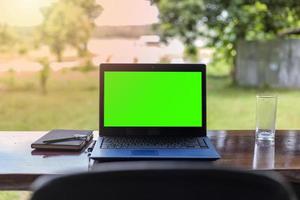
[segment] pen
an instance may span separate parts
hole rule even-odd
[[[70,140],[78,140],[87,139],[88,136],[86,135],[75,134],[74,136],[70,137],[61,138],[55,139],[44,140],[43,143],[53,143],[65,141]]]

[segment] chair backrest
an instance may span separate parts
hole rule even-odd
[[[206,165],[196,162],[184,162],[180,161],[176,162],[162,162],[154,161],[152,162],[127,162],[105,163],[96,165],[93,170],[89,172],[72,174],[52,177],[43,177],[37,180],[33,186],[34,192],[32,196],[32,200],[81,200],[85,199],[94,200],[124,200],[200,200],[202,199],[215,200],[295,200],[295,195],[291,189],[278,174],[274,173],[268,175],[254,172],[231,169],[218,168],[211,165]]]

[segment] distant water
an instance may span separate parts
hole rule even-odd
[[[162,44],[158,46],[149,46],[142,41],[137,39],[126,39],[120,38],[118,39],[91,39],[88,44],[88,48],[90,52],[94,55],[92,60],[95,65],[99,65],[99,63],[106,62],[137,62],[144,63],[155,62],[159,62],[162,57],[166,56],[174,60],[182,60],[182,58],[184,47],[180,41],[176,39],[172,40],[168,45]],[[29,52],[27,56],[15,56],[12,58],[0,58],[0,71],[8,71],[9,69],[13,69],[16,71],[38,71],[42,68],[39,63],[35,62],[39,57],[46,56],[51,57],[51,60],[54,60],[55,58],[50,52],[48,48],[45,46],[39,49]],[[77,66],[80,64],[80,59],[78,59],[76,55],[76,51],[69,49],[64,52],[64,56],[69,61],[57,62],[52,62],[51,67],[54,70],[59,70],[63,68],[69,68]]]
[[[120,39],[111,39],[107,40],[97,39],[92,39],[88,45],[88,49],[93,53],[97,55],[94,59],[94,63],[98,63],[105,62],[109,59],[110,62],[132,62],[135,60],[139,62],[145,63],[152,62],[159,62],[160,58],[167,55],[173,58],[181,58],[183,53],[184,47],[182,43],[178,40],[173,40],[167,45],[161,44],[158,46],[148,46],[140,40]]]

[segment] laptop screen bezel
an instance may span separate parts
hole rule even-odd
[[[141,135],[147,135],[170,136],[206,136],[207,125],[206,114],[206,69],[204,64],[132,64],[116,63],[114,64],[111,63],[107,64],[100,64],[99,77],[100,82],[99,105],[99,126],[99,136],[108,136]],[[202,127],[104,127],[104,73],[108,71],[150,71],[185,72],[202,72],[202,123]]]

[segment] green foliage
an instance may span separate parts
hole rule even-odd
[[[90,55],[87,55],[84,59],[84,60],[81,66],[75,67],[74,66],[71,70],[75,71],[79,71],[85,73],[92,71],[98,70],[97,69],[97,67],[93,64],[92,59]]]
[[[213,0],[211,1],[205,0],[205,8],[203,12],[204,16],[204,21],[209,30],[208,34],[203,34],[211,39],[209,45],[216,48],[216,55],[217,59],[224,58],[229,63],[234,66],[235,57],[237,48],[237,44],[239,40],[268,40],[277,37],[278,32],[286,28],[293,27],[300,18],[300,12],[296,12],[300,10],[300,4],[293,7],[294,1],[286,1],[279,5],[271,1],[261,1],[257,0],[249,1],[234,0],[226,2],[219,0]],[[292,15],[292,20],[287,17]]]
[[[168,0],[159,0],[157,3],[160,14],[161,23],[159,26],[164,42],[169,38],[179,37],[185,44],[189,48],[199,36],[203,36],[209,39],[207,45],[211,47],[215,48],[215,60],[224,60],[234,68],[235,55],[236,57],[237,44],[239,40],[267,40],[277,37],[278,33],[283,30],[289,28],[300,26],[300,1],[288,0],[250,0],[246,1],[242,0],[188,0],[184,1]],[[196,54],[192,50],[190,54]]]
[[[79,7],[83,10],[85,14],[91,21],[92,24],[93,22],[92,20],[96,19],[101,13],[103,9],[101,6],[95,3],[95,0],[64,0],[64,1],[75,4],[75,5]]]
[[[231,68],[230,67],[226,61],[221,59],[219,60],[214,60],[210,63],[209,64],[207,68],[207,76],[216,77],[228,77],[228,73],[229,75],[230,73]]]
[[[16,44],[18,39],[16,34],[14,30],[10,27],[6,25],[2,24],[0,24],[0,52],[3,52],[10,51],[15,44]]]
[[[26,55],[24,54],[28,53],[28,48],[24,45],[20,45],[20,47],[18,49],[18,53],[21,55]]]
[[[161,24],[158,27],[161,33],[163,42],[167,42],[169,38],[175,37],[179,37],[183,42],[186,46],[186,56],[194,56],[198,53],[195,47],[194,49],[194,42],[197,38],[199,36],[199,32],[198,23],[202,16],[203,4],[201,0],[186,0],[182,1],[170,0],[159,0],[157,4],[160,14],[159,16]]]
[[[198,60],[198,50],[196,46],[192,45],[186,45],[184,51],[184,58],[193,62],[197,62]]]
[[[42,25],[40,29],[41,36],[41,40],[45,42],[56,56],[58,61],[62,61],[62,54],[67,45],[72,46],[77,49],[79,55],[81,56],[86,55],[87,49],[87,43],[91,35],[91,32],[94,26],[94,19],[102,12],[102,7],[96,4],[94,0],[61,0],[54,3],[49,7],[48,7],[43,10],[44,20]]]
[[[47,94],[47,82],[49,78],[50,74],[50,63],[47,57],[42,57],[44,58],[40,58],[38,61],[42,66],[42,68],[40,72],[40,83],[42,90],[43,94]]]

